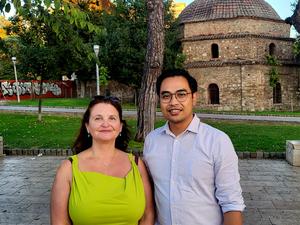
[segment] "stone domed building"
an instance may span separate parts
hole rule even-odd
[[[199,90],[199,106],[203,109],[226,110],[238,110],[245,111],[300,108],[299,92],[300,68],[293,55],[292,47],[294,39],[290,37],[290,25],[284,22],[271,6],[263,0],[195,0],[183,10],[179,17],[181,26],[181,40],[183,52],[186,56],[185,67],[198,80]],[[271,87],[270,82],[270,71],[273,67],[266,61],[267,54],[277,59],[279,66],[273,66],[278,73],[278,81]]]

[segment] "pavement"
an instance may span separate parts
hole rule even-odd
[[[247,207],[244,213],[244,225],[300,225],[300,167],[293,167],[283,160],[248,160],[244,159],[239,161],[239,166],[244,199]],[[40,157],[24,156],[5,156],[0,159],[0,225],[33,224],[35,225],[50,224],[49,217],[49,207],[51,186],[55,175],[56,169],[60,163],[65,157],[59,156],[44,156]]]
[[[202,118],[211,119],[234,120],[238,120],[259,121],[282,122],[300,123],[300,117],[284,116],[269,116],[247,115],[236,115],[220,114],[198,113],[197,114],[199,118]],[[61,114],[59,113],[68,114],[83,114],[85,110],[86,109],[80,108],[70,108],[48,107],[42,107],[42,112],[50,114]],[[16,106],[12,106],[0,105],[0,112],[10,111],[21,112],[37,112],[39,108],[35,107]],[[123,115],[126,117],[137,117],[137,112],[134,110],[123,110]],[[162,116],[161,112],[156,112],[157,117],[162,117]]]

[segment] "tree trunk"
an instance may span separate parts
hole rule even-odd
[[[144,68],[141,87],[139,96],[138,101],[138,117],[137,132],[135,140],[139,141],[143,141],[146,136],[150,131],[154,129],[154,125],[156,116],[156,107],[157,99],[155,90],[156,80],[158,76],[161,72],[163,64],[164,42],[164,17],[163,0],[146,0],[148,15],[148,39],[146,55]]]
[[[42,88],[43,82],[42,78],[41,76],[40,84],[39,97],[38,112],[38,121],[41,122],[42,120],[42,98],[43,86]]]
[[[85,82],[81,80],[80,81],[80,98],[84,98],[85,97],[86,89],[86,82]]]
[[[297,4],[294,10],[294,12],[292,16],[287,18],[286,19],[285,21],[290,24],[294,26],[297,32],[300,33],[300,0],[298,0]]]

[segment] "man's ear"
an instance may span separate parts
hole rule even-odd
[[[197,102],[198,96],[197,92],[196,92],[192,94],[192,99],[193,97],[192,101],[193,99],[193,106],[196,106]]]

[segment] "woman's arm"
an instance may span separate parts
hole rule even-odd
[[[72,179],[72,166],[70,161],[68,160],[64,160],[61,164],[57,171],[55,179],[52,187],[51,196],[51,225],[72,225],[71,221],[69,217],[68,208],[68,203],[71,185]]]
[[[147,170],[143,161],[139,158],[138,165],[139,170],[141,175],[144,187],[146,200],[146,206],[145,211],[143,216],[139,222],[139,225],[154,225],[154,219],[155,215],[154,208],[153,193],[149,177]]]

